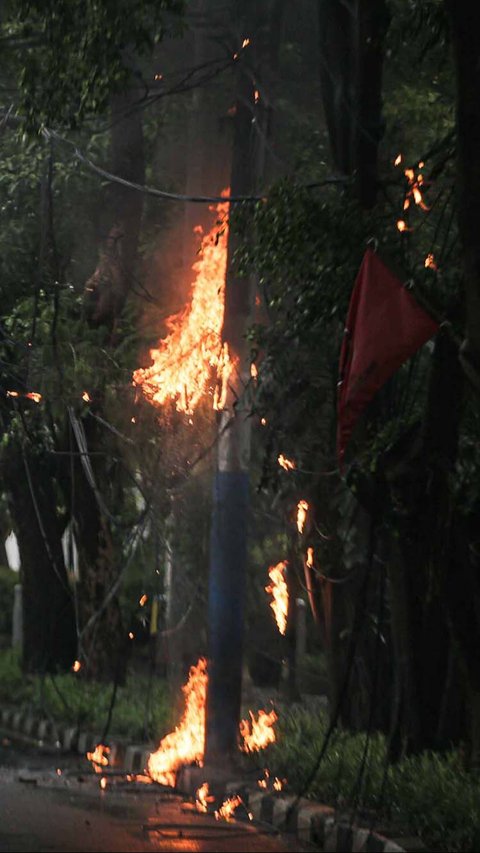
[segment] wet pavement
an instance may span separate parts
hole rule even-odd
[[[105,791],[100,788],[100,775],[93,774],[87,760],[14,745],[3,733],[0,737],[0,852],[16,853],[22,851],[66,851],[70,853],[85,851],[196,851],[208,853],[241,853],[266,853],[312,850],[311,846],[278,835],[273,828],[256,826],[240,820],[229,823],[215,820],[213,816],[198,813],[180,796],[158,786],[129,781],[121,775],[104,775],[107,781]]]

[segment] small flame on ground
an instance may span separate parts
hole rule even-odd
[[[285,636],[287,626],[288,606],[288,589],[285,577],[285,572],[287,568],[287,561],[282,561],[275,566],[271,566],[268,573],[271,581],[272,582],[265,587],[265,591],[273,597],[270,606],[274,613],[279,632]]]
[[[309,507],[308,502],[302,499],[298,502],[297,507],[297,528],[299,533],[302,534],[304,529],[308,511]]]
[[[134,383],[142,388],[144,395],[152,404],[160,406],[169,400],[174,401],[178,411],[191,415],[205,393],[210,393],[213,398],[213,408],[222,409],[226,403],[227,385],[233,366],[226,343],[222,343],[221,336],[223,325],[228,232],[228,200],[216,206],[217,217],[212,229],[202,240],[199,260],[191,267],[195,273],[190,304],[180,313],[172,316],[166,322],[170,333],[149,353],[154,365],[150,367],[137,369],[133,375]]]
[[[296,463],[292,460],[286,457],[281,453],[278,457],[278,463],[284,470],[289,471],[296,469]]]
[[[180,723],[174,731],[163,738],[156,752],[150,755],[148,763],[148,770],[152,778],[159,783],[175,787],[176,772],[184,763],[202,762],[204,750],[206,691],[208,681],[207,670],[207,662],[205,658],[200,658],[196,666],[191,667],[187,684],[182,687],[185,699],[185,710]]]
[[[196,793],[195,804],[197,811],[205,813],[208,811],[208,804],[215,801],[215,797],[209,794],[209,786],[208,782],[204,782],[197,790]]]
[[[82,663],[78,660],[75,660],[71,668],[73,672],[77,673],[78,672],[80,671],[82,667]]]
[[[249,711],[250,720],[246,719],[240,722],[240,734],[243,739],[243,742],[240,747],[242,751],[249,753],[258,751],[275,742],[276,738],[276,734],[273,727],[278,718],[277,714],[274,709],[268,713],[264,710],[259,710],[257,719],[252,711]]]
[[[215,820],[225,819],[228,822],[233,820],[235,811],[240,806],[245,804],[239,795],[235,795],[228,798],[224,801],[219,809],[215,811]],[[253,820],[253,815],[247,811],[247,814],[250,820]]]
[[[101,767],[109,764],[108,756],[110,752],[110,748],[102,744],[97,744],[93,752],[87,752],[86,755],[87,758],[92,764],[96,773],[101,773]]]

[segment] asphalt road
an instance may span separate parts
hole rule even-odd
[[[0,735],[0,851],[7,853],[46,851],[65,851],[69,853],[93,851],[197,851],[201,853],[241,853],[270,853],[288,851],[306,851],[313,848],[282,837],[243,821],[228,823],[192,811],[180,796],[168,793],[156,786],[129,782],[119,776],[108,777],[106,791],[100,788],[99,777],[92,773],[86,760],[16,746]]]

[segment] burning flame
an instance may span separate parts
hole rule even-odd
[[[287,780],[285,779],[282,780],[277,777],[275,777],[273,782],[273,786],[274,790],[279,791],[281,791],[286,783]]]
[[[242,805],[246,807],[242,799],[239,795],[235,795],[226,799],[218,810],[215,811],[215,820],[225,819],[228,822],[234,818],[234,814],[237,808]],[[253,821],[253,815],[247,811],[248,818]]]
[[[96,773],[101,773],[101,767],[109,764],[108,754],[110,753],[110,748],[102,744],[97,744],[93,752],[87,752],[86,755],[87,758],[92,764]]]
[[[250,720],[246,719],[240,722],[240,734],[243,739],[240,749],[245,752],[255,752],[265,748],[276,741],[276,734],[273,727],[278,718],[277,714],[274,709],[268,713],[264,710],[259,710],[257,719],[252,711],[249,711]]]
[[[429,268],[434,270],[438,270],[438,267],[433,254],[429,253],[426,257],[424,263],[425,268]]]
[[[257,366],[253,363],[251,363],[250,368],[250,374],[252,378],[252,379],[256,380],[258,377],[258,370]]]
[[[308,547],[307,550],[306,561],[306,565],[311,568],[314,564],[314,550],[312,547]]]
[[[185,710],[179,726],[172,732],[162,739],[156,752],[150,755],[148,763],[148,770],[152,778],[158,782],[174,787],[176,779],[176,772],[183,763],[202,762],[204,751],[206,690],[208,680],[207,671],[207,662],[205,658],[200,658],[196,666],[191,667],[187,684],[182,687],[185,698]]]
[[[260,788],[265,789],[268,787],[270,775],[270,771],[266,768],[264,770],[264,777],[258,780],[257,779],[257,783]]]
[[[82,399],[86,402],[88,403],[91,402],[91,398],[88,392],[85,390],[82,395]]]
[[[100,788],[103,790],[105,790],[107,786],[107,779],[104,777],[103,776],[100,780],[99,785],[100,783]]]
[[[401,220],[397,220],[396,226],[399,231],[401,232],[405,232],[410,230],[407,225],[407,224],[404,220],[400,219]]]
[[[270,602],[270,606],[273,610],[279,631],[284,636],[286,632],[288,609],[288,589],[284,574],[287,567],[287,560],[269,568],[269,575],[271,582],[265,587],[265,591],[272,596],[273,600]]]
[[[208,804],[214,801],[216,797],[209,795],[209,786],[208,782],[205,782],[197,789],[196,794],[195,804],[197,811],[205,813],[208,811]]]
[[[158,348],[149,351],[153,362],[151,367],[137,369],[133,375],[134,384],[141,386],[145,397],[152,403],[159,406],[170,400],[174,401],[178,411],[192,414],[204,394],[209,393],[213,398],[213,407],[220,410],[225,405],[228,380],[233,367],[227,344],[221,341],[224,312],[225,284],[228,232],[228,200],[216,206],[217,218],[209,234],[202,238],[200,258],[192,267],[195,273],[190,304],[181,312],[168,318],[166,322],[169,329],[169,335],[159,342]]]
[[[283,469],[287,471],[294,470],[296,467],[296,463],[292,460],[291,460],[286,457],[281,453],[278,457],[278,463]]]
[[[7,397],[16,398],[23,396],[24,398],[32,400],[36,403],[40,403],[42,399],[42,394],[35,392],[26,392],[22,394],[16,391],[7,390],[6,395]]]
[[[302,534],[304,529],[308,511],[309,506],[308,502],[302,499],[298,502],[297,509],[297,528],[299,533]]]
[[[82,663],[78,660],[75,660],[71,668],[73,672],[77,673],[78,672],[79,672],[82,667]]]
[[[395,166],[399,166],[401,164],[402,160],[402,155],[400,152],[395,159],[394,162],[394,163]]]
[[[139,600],[139,605],[142,607],[144,607],[148,600],[148,598],[147,594],[143,594]]]

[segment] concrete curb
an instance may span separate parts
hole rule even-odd
[[[335,817],[335,811],[331,807],[303,799],[290,810],[291,805],[297,801],[295,796],[275,792],[271,793],[261,791],[251,783],[241,779],[230,781],[224,773],[218,787],[218,795],[225,796],[239,794],[256,821],[269,824],[280,831],[296,835],[300,840],[313,843],[326,853],[333,851],[340,853],[402,853],[425,848],[415,839],[408,839],[414,843],[403,846],[374,832],[354,826]],[[4,729],[18,733],[31,742],[41,745],[48,743],[60,750],[83,754],[94,749],[100,738],[100,734],[81,731],[70,726],[62,726],[14,709],[1,709],[0,724]],[[130,744],[120,739],[109,739],[110,752],[110,766],[123,768],[126,772],[142,773],[147,765],[149,755],[155,748],[154,744]],[[193,795],[205,779],[205,769],[196,767],[184,767],[179,775],[178,788],[187,795]]]

